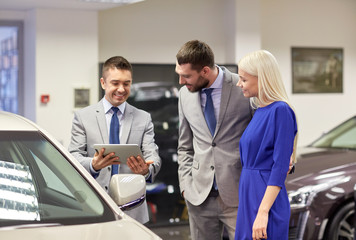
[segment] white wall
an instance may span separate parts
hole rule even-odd
[[[236,19],[235,46],[236,52],[234,62],[235,63],[244,56],[250,52],[254,51],[261,48],[261,22],[262,21],[260,14],[260,0],[251,0],[247,1],[243,0],[236,0],[236,4],[235,11]]]
[[[342,47],[344,51],[344,92],[340,94],[293,94],[291,98],[297,110],[300,130],[300,145],[305,145],[325,131],[356,113],[355,98],[356,82],[353,78],[356,74],[356,31],[354,25],[356,21],[356,2],[352,0],[301,0],[297,1],[279,0],[183,0],[179,1],[167,0],[148,0],[143,2],[99,12],[52,10],[39,9],[26,12],[8,11],[0,11],[0,19],[13,20],[25,20],[25,89],[26,105],[25,116],[30,117],[51,133],[67,147],[69,141],[73,110],[73,87],[91,87],[91,103],[98,102],[98,63],[114,55],[122,55],[134,63],[174,63],[176,53],[183,43],[192,39],[200,39],[205,41],[214,49],[217,63],[237,63],[238,59],[246,53],[262,47],[271,51],[279,61],[288,91],[291,95],[291,60],[290,51],[292,46],[319,47]],[[39,100],[41,94],[50,94],[51,98],[47,105],[40,105]]]
[[[247,53],[262,48],[267,49],[275,55],[281,66],[282,75],[286,82],[286,88],[297,111],[300,131],[299,140],[299,145],[306,145],[330,128],[356,113],[356,93],[356,81],[352,80],[356,73],[356,69],[351,66],[356,66],[356,5],[355,0],[303,0],[297,1],[275,0],[254,0],[250,1],[238,0],[184,0],[178,1],[156,0],[150,0],[132,5],[99,12],[99,60],[103,61],[113,55],[124,55],[130,62],[149,63],[174,63],[176,53],[182,44],[187,41],[196,38],[206,42],[214,49],[217,63],[237,63],[240,58]],[[344,92],[340,94],[292,94],[291,65],[291,46],[320,47],[340,47],[344,49]]]
[[[24,63],[25,67],[24,78],[25,111],[24,116],[34,121],[49,132],[67,147],[70,140],[71,122],[72,124],[74,105],[74,88],[90,88],[90,104],[96,102],[98,98],[98,25],[97,12],[93,11],[76,11],[41,9],[36,9],[22,12],[8,12],[6,11],[0,12],[1,18],[12,20],[24,20],[24,26],[25,50]],[[40,96],[43,94],[50,94],[50,100],[48,104],[40,104]]]
[[[298,115],[300,135],[299,142],[301,145],[308,144],[323,133],[324,131],[329,130],[346,119],[356,114],[356,83],[355,79],[356,71],[356,1],[352,0],[315,0],[311,1],[307,0],[292,1],[278,0],[269,1],[263,0],[261,3],[262,48],[269,50],[275,55],[282,69],[282,75],[286,82],[286,86]],[[343,93],[325,94],[292,94],[291,48],[292,47],[320,47],[343,48],[344,52],[343,83]]]
[[[74,103],[74,88],[90,88],[91,99],[91,103],[95,103],[98,98],[98,49],[97,26],[97,13],[89,11],[38,10],[36,12],[36,97],[37,123],[51,133],[66,146],[69,145],[71,125],[73,117]],[[50,94],[50,102],[47,104],[40,104],[40,94]]]
[[[150,0],[142,2],[99,12],[99,57],[100,61],[104,61],[108,58],[114,55],[122,55],[131,62],[136,63],[175,63],[175,56],[180,47],[188,40],[197,39],[201,39],[205,41],[213,48],[216,53],[216,62],[222,62],[224,63],[234,61],[230,56],[234,56],[234,41],[235,25],[234,18],[235,0],[226,0],[222,1],[216,0],[182,0],[178,1],[166,0]],[[229,10],[229,15],[225,13]]]
[[[25,18],[26,13],[22,11],[18,11],[0,10],[0,20],[24,20]]]

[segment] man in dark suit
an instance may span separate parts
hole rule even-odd
[[[238,202],[238,188],[241,165],[239,151],[239,140],[243,132],[252,118],[253,113],[248,99],[243,96],[241,89],[237,88],[238,75],[232,73],[225,68],[217,66],[214,61],[214,55],[210,47],[205,43],[194,39],[184,44],[177,54],[176,71],[179,75],[179,83],[183,85],[179,95],[179,119],[178,168],[180,188],[183,197],[185,198],[189,214],[189,220],[192,239],[212,240],[221,239],[223,234],[223,226],[227,229],[230,239],[234,239]],[[206,93],[206,89],[210,89],[210,94]],[[212,105],[208,114],[208,105]]]
[[[144,157],[132,157],[127,161],[127,165],[121,163],[118,173],[132,173],[144,175],[147,181],[153,182],[161,167],[161,160],[158,154],[158,148],[154,140],[154,128],[150,114],[142,110],[136,108],[126,102],[130,94],[132,79],[132,66],[124,57],[117,56],[109,59],[104,63],[102,72],[101,85],[105,92],[104,98],[97,103],[80,110],[76,112],[73,121],[71,142],[69,146],[69,150],[79,161],[107,192],[111,177],[119,159],[111,154],[103,157],[104,149],[96,153],[92,144],[106,143],[104,144],[112,143],[109,139],[109,135],[113,135],[111,131],[111,121],[115,118],[115,125],[119,130],[117,135],[119,143],[124,144],[138,144],[141,148]],[[140,206],[131,210],[125,211],[128,215],[143,223],[148,221],[148,213],[147,204],[145,203]],[[145,162],[149,160],[152,161],[152,165]]]

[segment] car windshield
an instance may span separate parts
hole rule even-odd
[[[356,150],[356,117],[353,117],[338,126],[325,134],[313,143],[311,145],[312,147],[323,148],[336,148]]]
[[[24,224],[58,224],[62,225],[81,224],[96,222],[113,221],[115,217],[107,205],[98,195],[89,184],[61,153],[45,138],[39,132],[27,131],[2,131],[0,134],[0,227]]]

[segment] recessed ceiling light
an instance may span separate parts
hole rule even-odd
[[[109,3],[113,4],[111,3],[118,4],[130,4],[140,2],[145,0],[80,0],[84,2],[101,3]]]

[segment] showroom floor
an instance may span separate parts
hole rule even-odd
[[[164,240],[191,240],[189,229],[189,225],[187,224],[183,224],[185,225],[176,225],[160,227],[151,227],[149,228]]]
[[[191,240],[189,228],[189,224],[178,224],[176,225],[171,225],[159,227],[149,227],[149,228],[164,240]],[[226,237],[225,234],[223,240],[229,240],[229,239],[226,232]]]

